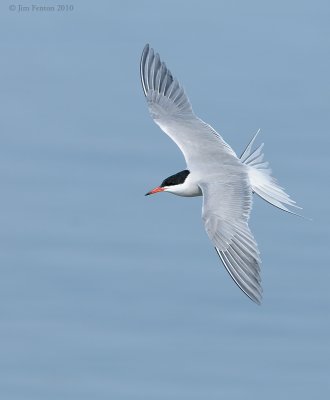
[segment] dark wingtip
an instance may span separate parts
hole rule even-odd
[[[144,47],[142,51],[142,55],[144,55],[149,52],[150,48],[150,46],[148,42]]]
[[[149,49],[150,49],[149,43],[147,43],[144,47],[141,55],[140,64],[140,74],[141,82],[145,96],[147,95],[147,89],[144,77],[144,67],[147,57],[149,53]]]
[[[230,276],[233,280],[234,282],[239,288],[251,301],[260,306],[262,303],[262,287],[260,286],[258,295],[253,295],[244,289],[240,284],[234,277],[230,270],[228,269],[226,264],[221,254],[221,252],[216,246],[215,249],[221,261],[225,267]]]

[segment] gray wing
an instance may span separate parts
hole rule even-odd
[[[189,170],[194,173],[195,178],[199,179],[204,198],[203,209],[203,218],[206,230],[218,253],[225,267],[238,286],[255,302],[260,303],[261,297],[259,254],[256,243],[248,227],[247,222],[251,206],[251,191],[245,166],[239,160],[231,148],[213,128],[194,115],[189,101],[182,87],[152,48],[146,45],[142,54],[140,66],[141,81],[151,115],[155,122],[178,146],[183,153]],[[209,182],[203,181],[207,175]]]
[[[244,173],[236,173],[229,177],[221,176],[208,183],[201,184],[201,188],[203,193],[203,212],[202,216],[208,236],[214,245],[217,252],[223,264],[234,281],[238,286],[250,299],[259,304],[261,303],[262,295],[260,272],[260,266],[261,262],[256,242],[248,226],[248,220],[252,203],[252,192]]]
[[[142,54],[140,66],[140,71],[142,86],[147,100],[150,113],[156,124],[176,143],[183,153],[189,169],[193,169],[200,172],[204,169],[211,172],[213,162],[219,164],[220,159],[222,163],[239,165],[240,164],[235,153],[231,148],[212,127],[205,123],[194,114],[190,103],[182,87],[177,80],[172,75],[170,71],[160,59],[159,55],[152,50],[147,43]]]

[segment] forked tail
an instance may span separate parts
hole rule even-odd
[[[266,201],[280,209],[293,214],[298,215],[286,206],[293,207],[300,209],[296,204],[284,190],[283,188],[279,186],[275,178],[271,176],[271,170],[269,167],[269,163],[263,161],[264,155],[262,151],[264,145],[263,143],[253,151],[252,148],[254,142],[260,130],[260,128],[250,142],[240,157],[241,161],[249,167],[248,170],[249,177],[253,191]]]

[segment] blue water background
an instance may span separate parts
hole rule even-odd
[[[73,12],[31,11],[9,11],[9,3],[2,2],[0,13],[1,52],[0,165],[0,398],[8,400],[106,400],[295,399],[328,398],[330,391],[329,197],[330,97],[330,5],[328,1],[165,1],[136,1],[75,1]],[[260,308],[250,301],[238,290],[222,267],[204,231],[200,217],[201,198],[186,199],[164,194],[146,198],[143,194],[170,175],[185,168],[183,157],[174,144],[158,129],[149,116],[139,80],[139,57],[145,42],[151,43],[183,84],[197,114],[217,129],[239,154],[256,130],[261,127],[260,142],[264,140],[266,157],[280,183],[303,208],[304,215],[314,218],[312,222],[285,214],[256,198],[250,224],[262,252],[264,301]],[[39,5],[55,6],[54,2],[46,1]]]

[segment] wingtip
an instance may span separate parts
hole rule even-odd
[[[149,52],[149,43],[147,43],[144,47],[142,53],[141,52],[140,67],[140,76],[141,82],[145,96],[147,95],[147,90],[146,85],[144,79],[144,73],[145,63],[147,59]]]
[[[227,266],[222,253],[216,246],[215,249],[220,259],[231,277],[235,283],[244,294],[253,302],[258,305],[262,305],[262,294],[263,290],[260,281],[258,287],[254,287],[258,290],[254,293],[245,289],[241,284],[235,277],[231,271]]]
[[[247,296],[251,301],[259,306],[262,305],[262,301],[263,299],[262,294],[263,290],[261,286],[260,287],[260,293],[259,291],[258,295],[251,295],[247,293],[244,290],[240,289],[244,292],[243,293],[247,295]]]
[[[141,54],[141,64],[143,60],[146,57],[150,50],[150,46],[148,42],[144,47]]]
[[[253,302],[259,306],[263,305],[262,304],[262,298],[260,299],[252,300]]]
[[[262,294],[260,293],[261,294],[257,297],[253,296],[251,296],[247,294],[247,297],[253,302],[259,306],[263,305],[262,304]],[[245,291],[244,293],[246,294]],[[262,291],[262,288],[261,289]]]

